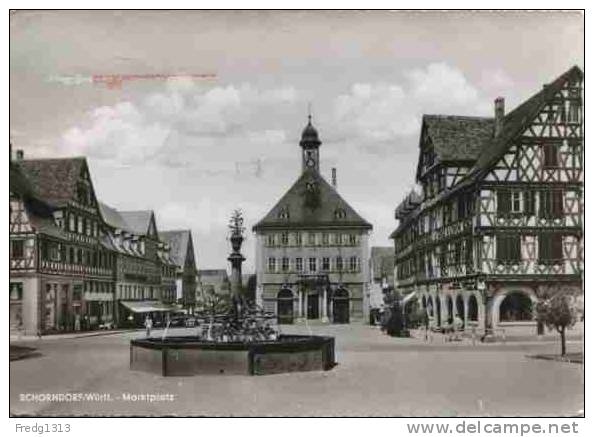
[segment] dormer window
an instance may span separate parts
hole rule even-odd
[[[335,218],[338,219],[342,219],[346,218],[346,211],[344,210],[345,209],[339,208],[335,210]]]
[[[287,208],[282,208],[279,212],[278,214],[278,218],[282,220],[288,220],[289,218],[289,212]]]

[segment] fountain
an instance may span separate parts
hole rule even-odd
[[[231,294],[228,300],[214,294],[207,296],[202,306],[195,314],[199,326],[194,336],[169,336],[164,332],[162,338],[154,337],[130,340],[130,370],[146,371],[166,376],[185,376],[203,374],[238,374],[257,375],[318,370],[329,370],[335,366],[334,338],[327,336],[299,335],[285,335],[280,333],[275,315],[246,300],[243,293],[241,267],[245,258],[241,253],[244,230],[242,212],[236,209],[232,215],[229,226],[232,251],[228,258],[231,265]]]

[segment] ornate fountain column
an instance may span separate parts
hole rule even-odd
[[[232,252],[227,259],[231,264],[231,276],[230,281],[232,302],[236,314],[240,314],[240,307],[242,300],[242,269],[241,267],[246,258],[241,254],[241,246],[244,239],[243,234],[245,229],[243,225],[243,219],[241,210],[235,210],[232,214],[229,225],[230,233],[230,239],[232,248]]]

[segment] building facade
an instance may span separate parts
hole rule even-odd
[[[32,335],[100,328],[141,322],[146,314],[152,314],[156,320],[162,319],[165,312],[176,310],[176,283],[179,267],[171,257],[169,244],[159,238],[153,211],[118,212],[97,200],[86,158],[24,159],[23,151],[18,150],[13,161],[11,149],[10,164],[9,223],[10,248],[9,318],[11,331]]]
[[[105,225],[105,236],[104,243],[116,256],[114,271],[116,292],[115,297],[116,315],[115,320],[118,326],[139,325],[149,313],[155,321],[161,322],[165,312],[174,310],[174,306],[164,304],[164,300],[169,303],[175,287],[176,264],[171,258],[169,244],[160,240],[154,213],[150,210],[130,211],[120,211],[100,202],[100,206]]]
[[[411,192],[396,208],[397,229],[393,233],[396,254],[395,285],[402,293],[416,293],[418,300],[437,326],[442,326],[458,315],[466,325],[487,330],[537,324],[534,320],[534,303],[544,294],[556,289],[582,297],[583,249],[583,140],[582,113],[583,72],[577,67],[573,67],[506,115],[502,98],[495,99],[494,118],[424,115],[421,129],[419,158],[416,179],[423,193]]]
[[[310,119],[302,134],[300,143],[302,172],[298,179],[266,216],[253,227],[256,237],[256,300],[265,310],[276,313],[280,323],[291,323],[295,320],[316,319],[338,323],[347,323],[353,318],[363,318],[365,293],[369,276],[369,251],[368,238],[372,227],[337,193],[334,170],[332,186],[320,174],[319,136]]]
[[[195,254],[191,230],[171,230],[159,232],[160,238],[170,246],[170,256],[176,267],[175,285],[176,283],[176,300],[181,303],[184,308],[192,312],[196,304],[197,282],[197,271]]]
[[[18,151],[16,160],[10,162],[10,328],[31,335],[49,332],[90,328],[113,321],[115,284],[114,270],[115,255],[101,243],[104,236],[103,223],[87,164],[84,158],[25,160],[22,151]]]
[[[207,295],[212,293],[224,296],[230,296],[231,288],[229,277],[226,269],[202,269],[198,271],[198,293],[201,298],[203,298]]]

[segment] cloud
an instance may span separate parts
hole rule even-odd
[[[402,81],[394,83],[357,83],[352,85],[348,93],[337,96],[334,103],[334,115],[337,130],[355,143],[360,142],[372,149],[380,142],[389,142],[394,143],[397,138],[410,138],[418,135],[422,113],[448,113],[466,115],[484,114],[489,100],[483,98],[475,86],[471,84],[460,70],[445,63],[432,63],[423,68],[418,68],[404,72]]]
[[[67,151],[100,159],[107,159],[126,164],[145,164],[151,161],[162,159],[164,164],[171,161],[170,157],[181,149],[201,149],[203,160],[205,155],[210,158],[228,158],[229,154],[223,150],[230,138],[246,137],[248,143],[259,142],[266,145],[273,141],[285,141],[285,134],[281,129],[260,128],[258,118],[263,112],[273,113],[281,105],[291,104],[298,99],[298,92],[291,86],[260,90],[248,84],[222,86],[206,89],[190,81],[175,79],[167,82],[161,91],[135,101],[120,102],[112,106],[99,107],[90,112],[84,125],[70,128],[62,137],[63,144]]]

